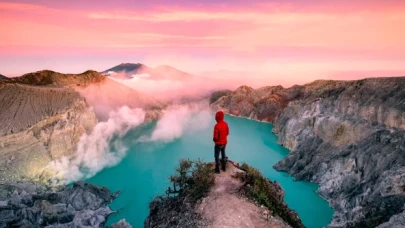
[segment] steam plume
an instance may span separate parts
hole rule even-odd
[[[110,112],[110,118],[105,122],[101,122],[97,124],[90,135],[85,134],[80,139],[77,151],[72,158],[63,157],[50,163],[45,169],[47,171],[56,172],[56,178],[69,182],[85,178],[89,178],[104,168],[112,166],[118,163],[125,155],[127,150],[120,140],[130,129],[138,126],[144,122],[145,116],[145,112],[140,109],[131,109],[125,106],[116,111]]]
[[[45,168],[44,173],[48,174],[65,184],[74,181],[91,177],[104,168],[113,166],[119,163],[126,154],[127,150],[121,139],[129,130],[137,127],[143,123],[145,119],[145,112],[140,109],[131,109],[125,106],[115,111],[110,112],[109,119],[105,122],[101,122],[96,125],[91,134],[82,136],[79,142],[77,152],[71,157],[66,157],[53,161]],[[150,136],[142,136],[135,142],[152,142],[157,141],[166,143],[181,137],[186,132],[200,129],[208,127],[211,116],[207,108],[206,104],[198,103],[184,105],[176,105],[168,107],[164,112],[163,116],[157,123],[156,127]]]

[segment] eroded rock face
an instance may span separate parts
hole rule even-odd
[[[144,227],[150,228],[154,227],[156,228],[179,227],[208,227],[207,222],[203,220],[200,214],[196,212],[194,207],[191,203],[187,202],[187,199],[180,197],[161,198],[157,197],[149,205],[150,212],[144,223]]]
[[[65,156],[72,155],[75,151],[80,138],[85,133],[89,134],[98,121],[107,121],[110,112],[125,105],[131,108],[143,108],[146,112],[146,121],[155,120],[162,114],[162,110],[165,105],[150,97],[109,79],[95,71],[87,71],[81,74],[63,74],[46,70],[27,74],[20,77],[0,79],[0,183],[34,178],[50,161]]]
[[[104,227],[108,216],[114,212],[107,206],[117,195],[117,193],[113,194],[105,187],[99,187],[82,182],[75,182],[72,187],[65,187],[57,191],[52,191],[46,187],[38,183],[32,182],[20,182],[15,184],[0,185],[0,227],[52,227],[56,228],[91,227]],[[123,220],[111,227],[132,227]]]
[[[377,228],[400,228],[405,227],[405,212],[402,213],[397,215],[392,216],[390,220],[387,222],[382,224]]]
[[[302,86],[297,86],[287,89],[277,88],[252,90],[240,88],[228,96],[221,97],[211,107],[215,109],[222,109],[232,114],[262,120],[267,120],[274,123],[274,131],[279,137],[278,142],[291,150],[288,156],[275,166],[276,170],[286,171],[297,179],[315,182],[320,185],[319,193],[329,201],[336,212],[330,227],[373,227],[388,221],[393,215],[399,214],[405,209],[405,77],[400,78],[377,78],[354,81],[318,81]],[[279,96],[280,98],[268,103],[263,104],[259,102],[257,94],[262,94],[264,100],[271,97]],[[268,113],[264,116],[257,115],[258,113]],[[234,102],[239,96],[242,101]]]
[[[280,86],[274,86],[264,87],[256,90],[247,86],[241,86],[233,92],[224,96],[218,98],[215,102],[211,104],[211,107],[216,110],[220,109],[230,114],[243,117],[246,117],[259,120],[273,122],[278,114],[287,107],[288,103],[301,95],[303,87],[296,86],[286,89]]]
[[[17,84],[6,84],[0,87],[0,183],[15,181],[27,178],[31,180],[45,166],[52,160],[65,156],[72,155],[76,150],[76,146],[81,136],[85,133],[90,133],[93,128],[98,122],[92,107],[88,105],[83,97],[72,89],[66,88],[47,88]]]

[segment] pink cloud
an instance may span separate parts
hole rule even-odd
[[[0,10],[5,10],[22,11],[34,11],[46,9],[47,8],[39,5],[27,4],[22,3],[4,2],[0,2]]]
[[[291,74],[303,71],[309,75],[327,75],[327,71],[337,70],[341,67],[349,71],[367,70],[370,65],[378,66],[375,71],[402,71],[405,55],[405,31],[402,27],[405,23],[405,4],[398,1],[390,1],[384,4],[376,1],[357,1],[353,3],[326,4],[322,3],[303,4],[299,2],[283,3],[258,3],[247,5],[216,4],[192,7],[188,6],[179,6],[157,5],[148,10],[110,9],[99,7],[96,11],[89,8],[78,9],[56,8],[32,4],[0,2],[1,19],[0,36],[0,58],[24,56],[92,56],[96,57],[113,55],[130,57],[133,52],[156,65],[159,61],[168,62],[172,65],[182,65],[188,63],[191,69],[198,70],[205,67],[202,63],[218,69],[229,68],[233,69],[245,65],[254,70],[258,68],[262,71],[267,70],[277,75],[282,75],[283,70]],[[287,69],[279,68],[280,64]],[[83,62],[77,62],[85,67]],[[188,59],[195,58],[194,62]]]

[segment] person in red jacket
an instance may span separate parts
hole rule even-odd
[[[216,121],[217,123],[214,128],[213,136],[213,140],[215,144],[214,150],[215,164],[215,173],[219,173],[219,155],[221,152],[221,158],[222,170],[226,172],[226,157],[225,150],[227,143],[227,137],[229,134],[229,129],[228,125],[224,120],[224,114],[222,111],[218,111],[215,116]]]

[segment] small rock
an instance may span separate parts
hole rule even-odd
[[[132,226],[128,223],[127,223],[125,219],[121,219],[119,222],[112,225],[111,224],[111,228],[132,228]]]
[[[235,167],[234,167],[231,172],[231,176],[234,177],[239,177],[245,175],[246,172]]]
[[[4,207],[8,205],[8,201],[0,201],[0,207]]]

